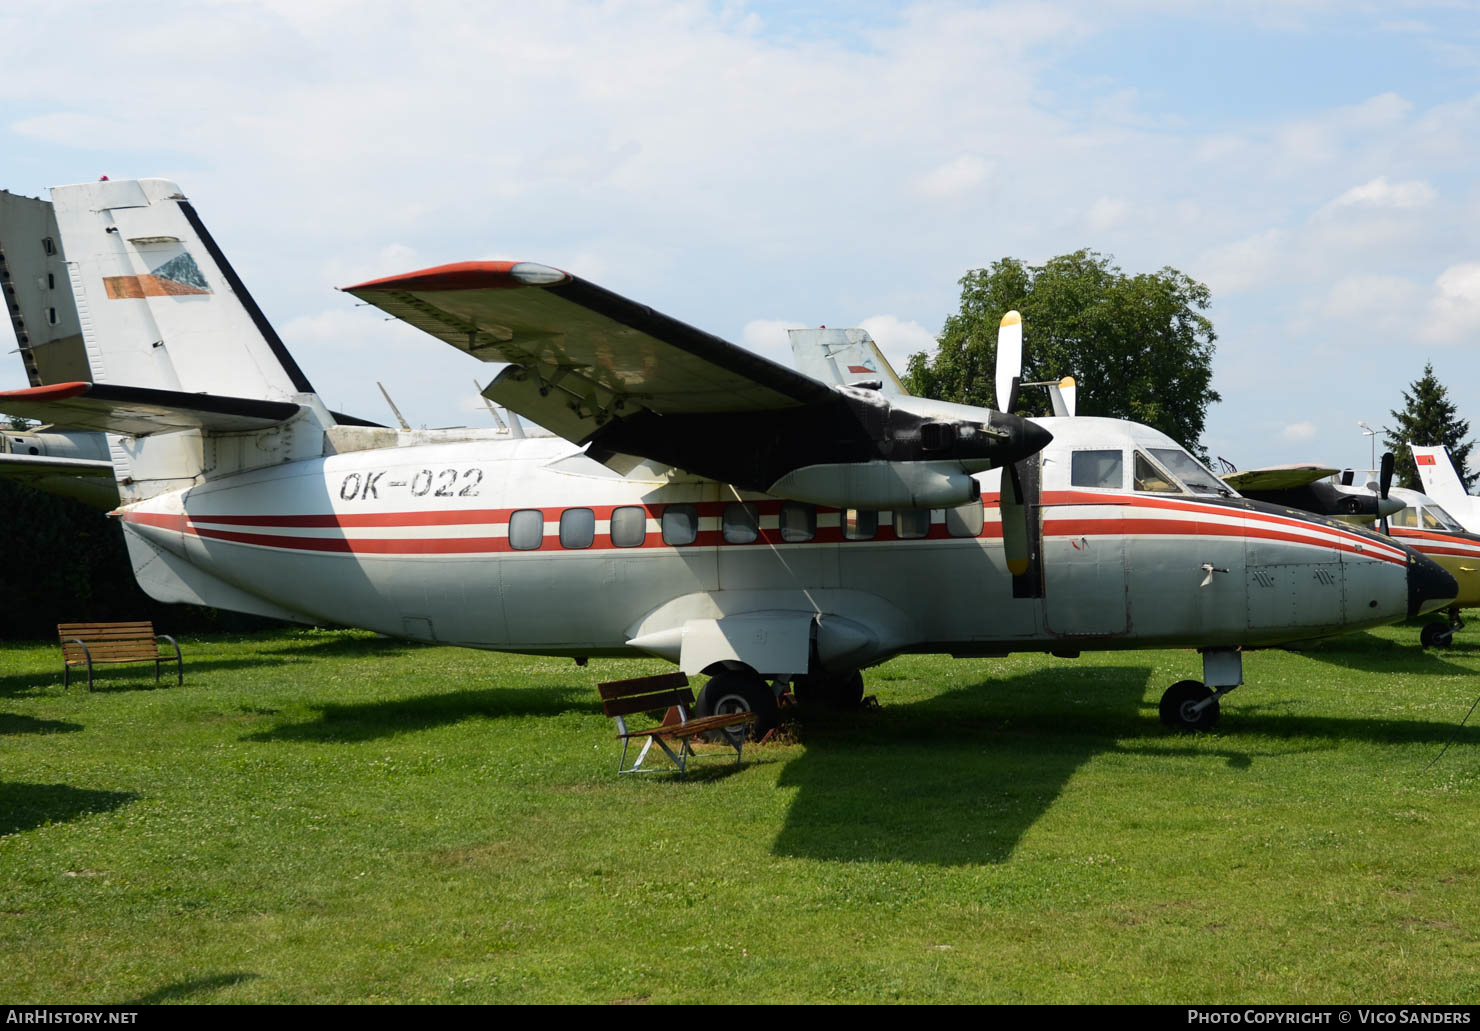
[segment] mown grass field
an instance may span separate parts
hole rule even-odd
[[[1412,627],[1354,636],[1309,653],[1251,653],[1217,735],[1180,736],[1159,725],[1155,703],[1168,683],[1201,671],[1195,652],[1148,652],[976,661],[911,656],[869,673],[880,709],[848,715],[802,714],[793,743],[754,748],[738,771],[715,759],[684,783],[666,774],[617,778],[612,724],[598,713],[595,682],[666,669],[661,663],[545,660],[412,645],[347,631],[186,640],[186,686],[156,688],[144,666],[105,671],[97,691],[63,690],[54,643],[0,647],[0,1002],[947,1002],[1474,1002],[1480,995],[1480,726],[1455,730],[1480,691],[1480,627],[1442,654],[1420,652]]]

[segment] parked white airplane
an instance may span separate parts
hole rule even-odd
[[[1164,720],[1190,729],[1215,723],[1219,697],[1242,681],[1241,649],[1344,632],[1431,611],[1455,596],[1455,581],[1430,561],[1375,534],[1243,500],[1174,442],[1145,426],[1098,418],[1023,420],[1000,412],[825,383],[778,365],[549,266],[501,261],[450,265],[356,285],[350,292],[482,359],[509,363],[484,394],[565,438],[500,439],[490,432],[451,442],[340,422],[329,413],[173,182],[145,180],[58,187],[52,195],[85,326],[93,380],[0,393],[0,410],[109,431],[123,527],[140,584],[155,597],[481,648],[567,655],[658,655],[711,678],[699,697],[701,713],[746,706],[774,719],[776,688],[790,681],[818,695],[858,696],[863,668],[908,651],[972,656],[1156,646],[1202,649],[1205,682],[1180,681],[1161,699]]]

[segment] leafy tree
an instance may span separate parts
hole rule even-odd
[[[1405,405],[1402,411],[1389,411],[1397,427],[1385,434],[1385,446],[1395,454],[1395,483],[1404,488],[1421,490],[1421,484],[1409,445],[1447,447],[1452,464],[1468,490],[1477,476],[1466,474],[1468,457],[1475,442],[1465,440],[1469,432],[1468,420],[1459,419],[1456,405],[1448,400],[1446,389],[1434,374],[1431,363],[1426,363],[1423,376],[1402,393]]]
[[[1072,374],[1080,384],[1077,414],[1125,418],[1155,427],[1199,453],[1207,405],[1222,398],[1210,388],[1214,334],[1211,322],[1200,313],[1210,305],[1210,289],[1169,266],[1153,274],[1125,275],[1109,256],[1081,249],[1034,267],[1006,257],[985,269],[970,270],[961,280],[961,310],[947,319],[936,355],[911,356],[906,385],[916,394],[981,406],[992,406],[997,333],[1002,315],[1017,309],[1024,319],[1024,381],[1051,380]],[[1020,392],[1017,413],[1044,416],[1052,410],[1046,392],[1031,388]]]

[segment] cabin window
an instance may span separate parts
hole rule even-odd
[[[1389,519],[1390,525],[1409,528],[1418,528],[1418,514],[1415,508],[1410,506],[1395,513]]]
[[[1135,469],[1134,490],[1142,492],[1163,493],[1182,493],[1180,486],[1164,472],[1138,451],[1134,457]]]
[[[816,509],[812,505],[794,502],[786,502],[781,506],[779,528],[782,542],[804,542],[813,540],[816,533]]]
[[[893,526],[896,537],[900,539],[918,539],[926,537],[929,532],[931,521],[931,512],[927,510],[916,510],[912,511],[895,511],[893,521]]]
[[[953,537],[976,537],[980,535],[984,525],[983,501],[979,498],[968,504],[945,510],[945,523],[948,533]]]
[[[758,537],[758,511],[756,505],[749,503],[733,502],[725,505],[722,521],[723,538],[726,542],[734,544],[744,544],[753,542]]]
[[[843,517],[844,538],[848,540],[870,540],[874,538],[877,532],[878,518],[878,511],[871,510],[845,509]]]
[[[697,540],[698,527],[698,515],[696,506],[689,504],[672,504],[664,509],[661,522],[663,543],[673,546],[691,545]]]
[[[1119,490],[1124,488],[1122,451],[1117,450],[1084,450],[1073,452],[1071,460],[1071,486]]]
[[[520,510],[512,513],[509,523],[509,544],[513,550],[533,550],[541,547],[544,531],[544,518],[541,510]]]
[[[595,519],[593,510],[588,508],[576,508],[564,511],[561,516],[559,534],[561,546],[568,549],[588,549],[594,542]]]
[[[639,547],[645,542],[647,514],[644,508],[635,506],[626,506],[614,509],[610,522],[610,534],[613,545],[620,547]]]

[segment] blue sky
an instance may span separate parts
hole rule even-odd
[[[896,360],[927,347],[956,303],[959,276],[1007,255],[1034,262],[1085,246],[1110,254],[1130,273],[1171,265],[1211,286],[1218,351],[1206,446],[1244,467],[1290,461],[1365,462],[1369,451],[1356,420],[1380,424],[1430,359],[1467,417],[1480,410],[1480,13],[1472,3],[807,3],[419,3],[253,0],[123,5],[59,1],[0,14],[0,187],[36,195],[49,185],[109,176],[163,176],[180,182],[314,382],[336,408],[386,418],[374,380],[384,380],[412,422],[435,426],[485,419],[471,385],[494,370],[354,304],[334,287],[445,262],[506,256],[557,265],[739,343],[783,359],[786,325],[865,325]],[[24,385],[18,362],[0,370],[0,386]]]

